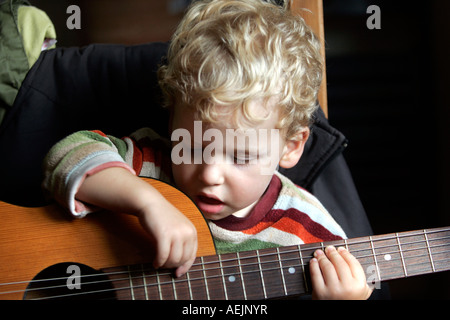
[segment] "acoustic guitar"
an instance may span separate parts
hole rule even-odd
[[[450,227],[396,233],[321,243],[316,243],[217,255],[207,224],[195,205],[180,191],[158,180],[145,179],[154,186],[195,224],[198,232],[199,244],[198,257],[189,272],[181,278],[174,278],[171,270],[154,270],[151,266],[153,252],[150,239],[134,216],[104,212],[89,215],[82,219],[71,219],[59,205],[32,208],[22,207],[0,202],[0,299],[135,299],[169,300],[177,299],[203,300],[208,299],[264,299],[303,294],[311,291],[308,275],[308,265],[314,251],[327,245],[344,246],[360,261],[366,272],[368,282],[376,286],[381,281],[450,270]]]

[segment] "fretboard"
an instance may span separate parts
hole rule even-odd
[[[119,268],[104,270],[113,282],[119,299],[184,300],[195,300],[264,299],[303,294],[311,291],[308,276],[309,262],[315,250],[330,245],[346,247],[360,262],[366,272],[367,281],[375,285],[381,281],[389,280],[449,270],[450,266],[450,227],[396,233],[328,242],[224,254],[197,258],[189,272],[181,278],[174,278],[169,271],[155,271],[149,266],[143,265],[129,266],[125,271]]]

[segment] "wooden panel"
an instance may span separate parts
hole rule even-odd
[[[328,115],[328,108],[327,91],[326,84],[325,51],[325,43],[323,11],[323,4],[322,0],[291,0],[291,9],[294,13],[299,14],[312,29],[321,42],[321,54],[323,58],[324,63],[322,84],[321,85],[319,93],[319,102],[327,117]]]

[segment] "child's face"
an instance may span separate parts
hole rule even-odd
[[[194,113],[187,109],[175,108],[172,125],[172,166],[174,178],[177,187],[193,200],[204,215],[206,219],[216,220],[221,219],[233,214],[242,217],[247,215],[263,194],[269,183],[286,148],[286,143],[279,130],[275,129],[278,122],[278,112],[272,112],[271,116],[258,125],[242,129],[252,129],[245,132],[236,127],[230,126],[231,119],[230,115],[224,116],[224,122],[211,124],[195,121]],[[258,110],[263,113],[267,110],[255,102],[251,110]],[[248,137],[246,142],[243,137]]]

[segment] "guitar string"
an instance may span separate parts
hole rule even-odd
[[[130,287],[126,287],[111,289],[92,291],[80,293],[70,294],[66,294],[65,296],[79,295],[82,294],[91,294],[101,292],[110,291],[114,291],[132,289],[136,289],[142,287],[143,287],[143,285],[139,285],[139,286]],[[170,282],[156,284],[148,285],[147,287],[159,285],[169,284],[173,284],[173,283],[172,279]],[[197,278],[191,279],[191,281],[202,280],[204,280],[203,276],[202,278]],[[274,268],[270,269],[266,269],[263,271],[278,270],[279,270],[279,268]],[[188,281],[185,279],[181,279],[183,280],[176,280],[177,284],[184,281]],[[46,297],[43,299],[49,299],[59,297],[61,296],[56,296],[54,297]],[[246,271],[248,272],[244,272],[244,274],[247,273],[252,273],[257,272],[259,271]],[[438,260],[438,262],[447,261],[450,259],[441,259],[443,260]],[[217,275],[213,277],[223,277],[221,275]],[[425,264],[423,263],[418,263],[420,264],[416,264],[414,265]],[[18,292],[20,291],[15,291]]]
[[[40,300],[53,299],[74,296],[86,295],[99,293],[110,292],[114,291],[115,292],[121,290],[128,290],[133,291],[144,287],[144,285],[134,285],[132,286],[128,286],[111,289],[107,289],[91,291],[87,292],[80,292],[68,294],[52,296],[48,297],[37,298],[33,300]],[[174,285],[174,280],[169,281],[151,284],[147,284],[145,287],[148,288],[167,285],[172,286]],[[185,282],[204,281],[204,276],[199,278],[194,278],[189,280],[185,279],[175,280],[175,285]],[[244,275],[246,274],[257,273],[261,272],[258,270],[251,271],[240,272],[238,273]],[[215,275],[207,277],[208,280],[215,278],[223,278],[223,275]],[[279,268],[270,268],[268,269],[264,269],[263,272],[272,271],[279,271]],[[444,261],[450,261],[450,257],[445,259],[439,260],[439,262]],[[418,263],[411,266],[416,266],[425,263]],[[232,274],[227,274],[227,276],[232,275],[236,275],[237,273]],[[368,279],[367,282],[369,284],[372,282]],[[300,265],[292,265],[297,267]],[[123,279],[124,281],[127,279]]]
[[[303,248],[304,244],[297,246],[287,246],[290,247],[295,247],[297,248],[289,251],[283,251],[282,254],[293,253],[297,253],[299,249],[303,251],[310,250],[315,250],[323,247],[315,247]],[[369,243],[370,241],[365,240],[353,241],[351,240],[346,242],[350,245],[354,245],[360,243]],[[405,246],[417,243],[425,243],[425,240],[418,240],[405,243],[401,245]],[[375,239],[371,242],[380,241],[384,241],[387,239],[397,239],[397,237],[393,236],[389,238],[383,238]],[[434,241],[446,239],[450,238],[450,235],[445,237],[435,238],[431,238],[429,242]],[[380,249],[390,247],[398,247],[398,243],[386,246],[378,247],[375,249]],[[261,257],[267,256],[276,255],[276,253],[269,253],[265,254],[260,254]],[[351,251],[353,254],[359,251],[366,251],[369,249],[360,249],[358,250],[353,250]],[[429,249],[428,246],[423,248],[415,248],[409,250]],[[246,259],[251,259],[257,256],[248,256],[242,258]],[[20,283],[27,283],[30,281],[22,281],[18,282],[13,282],[17,284]],[[398,252],[384,252],[384,254],[397,253],[401,251],[400,249]],[[53,279],[43,279],[41,280],[33,280],[36,281],[47,281]],[[225,262],[229,261],[233,261],[236,259],[230,259],[226,260],[222,260]],[[193,266],[203,265],[206,263],[200,264],[195,264],[194,262]],[[12,283],[3,283],[5,284],[0,284],[0,286],[10,284]],[[409,234],[402,237],[409,237],[413,236]],[[216,263],[213,261],[205,264],[212,263]],[[443,232],[438,230],[433,232]],[[53,278],[56,280],[61,280],[58,278]],[[123,272],[124,271],[119,271],[115,273]],[[86,275],[87,277],[92,275]],[[404,252],[408,250],[403,250]]]
[[[126,278],[112,279],[108,280],[85,282],[83,283],[84,285],[97,284],[101,283],[114,281],[114,282],[134,280],[144,278],[141,276],[134,276],[128,277],[132,273],[139,273],[148,271],[153,272],[157,272],[153,269],[143,269],[139,270],[133,270],[129,272],[121,272],[127,274]],[[243,267],[253,266],[257,266],[270,263],[277,264],[280,260],[273,260],[269,261],[265,261],[261,263],[254,263],[241,265],[227,266],[220,268],[212,268],[206,269],[190,270],[189,273],[208,271],[224,270],[225,269]],[[308,264],[303,264],[294,264],[286,266],[269,269],[265,269],[262,271],[274,270],[278,270],[291,267],[298,267],[307,266]],[[65,287],[65,285],[61,285],[55,286],[37,288],[33,290],[40,290],[56,288],[60,287],[61,288]],[[407,265],[411,268],[418,265],[424,264],[428,264],[428,262],[421,262]],[[368,255],[364,256],[358,256],[357,259],[367,258],[367,257],[371,258],[374,256]],[[299,261],[298,258],[292,258],[290,259],[285,259],[282,261]],[[361,266],[370,266],[374,263],[366,262],[368,263],[361,263]],[[450,260],[450,258],[443,258],[445,259],[435,260],[438,263],[444,261]],[[389,260],[389,262],[400,261],[402,258],[396,258]],[[422,254],[409,258],[416,258],[424,256],[428,256],[428,254]],[[167,273],[163,274],[159,273],[158,276],[171,276],[171,273]],[[146,279],[157,276],[154,275],[149,275],[144,277]],[[236,274],[235,272],[224,275],[228,276]],[[179,279],[179,281],[190,281],[187,279]],[[191,279],[189,280],[194,280],[203,279],[206,277],[201,277],[203,278]],[[450,252],[450,250],[445,251],[439,253],[446,253]],[[66,280],[66,277],[57,279]],[[259,272],[257,270],[249,272]],[[380,261],[380,264],[384,262],[385,261]],[[90,275],[93,276],[99,276],[97,275]]]
[[[397,250],[395,251],[386,251],[382,253],[378,253],[377,255],[396,254],[396,253],[412,251],[422,250],[428,249],[428,245],[424,247],[414,248]],[[298,246],[287,246],[290,247],[294,247],[297,249],[293,249],[284,251],[280,251],[281,254],[288,254],[290,253],[295,254],[299,252]],[[426,243],[425,240],[418,240],[405,243],[403,243],[402,246],[407,246],[413,244],[422,243]],[[208,265],[217,263],[217,261],[211,261],[204,263],[194,263],[192,267]],[[383,249],[390,247],[399,247],[398,244],[393,244],[389,245],[381,246],[375,248],[376,250]],[[300,250],[305,251],[314,250],[322,248],[321,246],[313,247],[305,249],[301,247],[304,245],[300,245]],[[104,275],[113,275],[123,273],[127,274],[127,271],[118,271],[116,272],[104,273]],[[267,257],[277,255],[277,253],[271,253],[261,254],[260,253],[260,257]],[[361,249],[351,250],[351,253],[354,254],[361,251],[368,251],[372,249]],[[450,239],[450,235],[446,237],[436,238],[431,239],[430,241]],[[373,253],[368,255],[358,256],[359,259],[370,257],[374,257]],[[371,241],[363,241],[352,243],[347,241],[349,245],[353,245],[359,243],[368,243]],[[233,262],[237,259],[232,258],[230,259],[222,259],[222,262]],[[242,259],[255,259],[256,255],[252,256],[243,256]],[[440,244],[429,247],[434,248],[447,245],[445,244]],[[140,270],[136,270],[136,272],[144,272],[149,270],[142,269]],[[54,279],[43,279],[41,280],[33,280],[36,281],[48,281]],[[171,273],[161,273],[158,275],[171,275]],[[66,279],[66,277],[54,278],[56,280]],[[96,275],[85,275],[85,277],[94,276]],[[312,255],[306,257],[312,258]],[[374,239],[373,242],[377,241],[377,239]],[[378,241],[384,241],[379,239],[378,239]],[[282,249],[284,247],[279,247]],[[437,254],[437,252],[433,254]],[[302,264],[305,266],[306,264]]]
[[[59,278],[40,279],[29,281],[21,281],[17,282],[7,283],[0,284],[0,286],[17,284],[24,283],[28,283],[50,281],[58,281],[68,278],[66,277],[61,277]],[[423,249],[428,249],[427,245],[426,247],[421,248],[417,248],[407,249],[395,251],[385,252],[378,254],[379,255],[393,254],[400,253],[400,251],[405,252],[418,250]],[[294,247],[297,249],[288,250],[279,253],[286,254],[292,253],[294,254],[299,252],[299,246],[287,246],[290,247]],[[347,241],[348,245],[353,245],[363,243],[369,243],[369,241],[360,240],[358,241]],[[417,240],[401,244],[405,246],[418,243],[425,243],[425,240]],[[319,246],[307,248],[301,248],[305,245],[300,245],[300,250],[304,251],[308,250],[315,250],[321,248],[323,248]],[[217,263],[214,261],[204,263],[194,263],[192,267],[199,266],[204,266],[210,264]],[[105,273],[102,275],[106,275],[126,274],[128,271],[121,271]],[[391,244],[393,245],[381,246],[377,247],[376,250],[383,249],[389,247],[398,247],[398,244]],[[444,240],[450,238],[450,236],[447,237],[431,238],[430,241]],[[277,253],[268,253],[266,254],[260,254],[260,257],[266,257],[270,256],[277,255]],[[370,249],[360,249],[358,250],[351,250],[352,254],[355,254],[360,251],[366,251]],[[375,256],[372,254],[364,256],[357,257],[360,259]],[[252,259],[256,258],[256,256],[244,256],[243,259]],[[234,262],[236,259],[224,259],[223,262]],[[373,239],[373,242],[378,241],[385,241],[386,237],[382,239]],[[93,277],[97,275],[92,274],[90,275],[84,275],[80,277]],[[171,273],[159,273],[160,276],[171,275]],[[142,269],[135,272],[144,272],[149,270],[146,270]],[[405,235],[404,238],[412,236],[410,235]],[[396,237],[392,237],[388,239],[396,239]],[[304,267],[308,264],[303,264]],[[313,256],[308,256],[311,258]],[[433,248],[438,246],[434,246]]]
[[[61,286],[56,286],[40,288],[33,289],[36,290],[41,290],[54,288],[61,287],[66,287],[63,285]],[[376,256],[377,255],[367,255],[363,256],[356,257],[359,259]],[[125,280],[129,281],[130,277],[119,279],[113,279],[112,281],[120,281]],[[264,261],[265,264],[272,263],[278,263],[278,260],[274,260],[270,261]],[[250,264],[244,264],[240,266],[244,266],[242,267],[260,264],[256,263],[252,263]],[[278,268],[264,269],[264,271],[275,270],[280,270],[279,266]],[[98,283],[102,281],[98,281],[94,282],[83,283],[84,285]],[[298,262],[298,258],[284,259],[284,261],[294,260]],[[437,260],[435,258],[435,262],[438,263],[449,259],[445,259]],[[227,266],[221,269],[230,268],[234,268],[238,267],[237,265],[235,266]],[[302,266],[302,264],[297,264],[295,265],[287,266],[288,267],[294,267]],[[208,271],[216,270],[219,268],[210,268],[204,270]],[[131,272],[146,272],[143,268],[142,270],[135,270]],[[136,277],[131,277],[131,279],[141,279],[143,276],[138,276]],[[427,262],[424,262],[412,265],[409,265],[410,267],[421,264],[425,264]],[[412,258],[415,258],[421,256],[428,256],[428,254],[423,254],[418,256],[417,255]],[[202,272],[202,270],[192,270],[189,272]],[[188,281],[185,279],[174,280],[177,282],[184,281]],[[51,280],[66,279],[66,277],[61,278],[49,279]],[[434,254],[446,253],[450,251],[443,251]],[[367,265],[372,265],[372,263],[368,263],[366,264],[362,263],[362,266]],[[193,281],[201,279],[203,280],[204,278],[190,279]],[[418,249],[416,249],[403,250],[406,251],[414,251]],[[260,272],[257,270],[255,271],[248,271],[245,273],[254,272]],[[95,275],[87,275],[83,277],[92,276],[97,276]],[[444,246],[444,244],[432,247]],[[12,293],[11,292],[0,293],[1,294]],[[378,255],[388,254],[385,252]],[[171,275],[171,273],[166,273],[165,275]],[[400,260],[401,259],[395,259],[391,261]],[[111,280],[105,280],[106,282],[110,282]],[[117,274],[121,272],[116,272],[113,274]],[[163,276],[164,274],[159,274],[159,276]],[[224,277],[220,275],[215,277]],[[427,249],[425,247],[419,249]],[[243,257],[244,259],[251,257]],[[211,264],[216,262],[208,262]],[[392,253],[399,253],[397,252],[389,252]],[[122,288],[118,288],[114,290],[121,289]],[[227,274],[228,276],[233,274]],[[93,293],[89,292],[85,294]],[[163,282],[159,285],[164,284]],[[362,249],[358,251],[363,251]],[[307,258],[313,258],[312,257]]]
[[[131,276],[131,274],[129,278],[113,279],[109,280],[101,281],[84,282],[83,285],[97,284],[105,282],[112,282],[110,281],[118,282],[122,281],[129,282],[130,279],[135,280],[141,280],[143,276]],[[138,285],[112,289],[108,289],[114,291],[144,287],[148,288],[153,286],[169,284],[173,284],[172,280],[165,282],[160,282],[144,285]],[[206,279],[221,278],[228,276],[253,273],[257,273],[261,270],[253,270],[249,271],[241,272],[239,271],[235,272],[227,273],[223,275],[219,275],[207,276]],[[303,264],[293,264],[285,267],[265,268],[261,271],[265,272],[274,270],[279,271],[286,268],[287,269],[291,267],[301,267]],[[201,278],[179,279],[173,280],[177,283],[188,282],[188,283],[199,280],[204,280],[206,277],[199,277]],[[63,288],[67,286],[61,285],[59,286],[44,287],[33,289],[27,291],[35,291],[52,289]],[[415,267],[419,265],[428,264],[428,262],[420,262],[413,264],[409,264],[409,268]],[[446,258],[444,259],[436,260],[437,263],[441,263],[444,261],[450,261],[450,258]],[[234,266],[228,266],[220,270],[228,268],[238,268],[238,265]],[[369,266],[373,265],[373,263],[363,263],[362,266]],[[198,272],[202,272],[202,270],[193,270],[188,273]],[[98,291],[82,293],[79,294],[92,294]],[[396,267],[392,268],[386,268],[382,271],[389,271],[389,269],[396,269]],[[278,261],[263,262],[266,263],[272,263],[276,264]],[[207,269],[208,271],[213,270],[217,270],[220,268],[215,268],[211,269]],[[400,261],[401,259],[390,260],[393,261],[397,260]],[[298,261],[298,259],[288,259]],[[426,254],[421,255],[426,257]],[[140,272],[138,271],[131,271],[134,272]]]
[[[300,245],[300,251],[314,251],[317,249],[323,249],[323,246],[309,246],[309,244],[301,244],[299,245],[292,245],[284,247],[278,247],[281,249],[295,247],[295,249],[279,252],[283,254],[298,253]],[[346,240],[338,240],[327,242],[325,243],[337,246],[364,244],[370,243],[371,241],[357,238],[353,239],[347,240],[347,244],[343,243],[338,245],[336,242],[341,242]],[[428,246],[422,248],[402,249],[397,251],[383,252],[383,254],[399,253],[401,251],[405,252],[413,250],[428,249]],[[397,236],[391,236],[389,237],[372,239],[373,242],[379,241],[396,240]],[[416,240],[400,244],[403,246],[419,243],[426,243],[426,240]],[[60,278],[56,278],[33,280],[34,282],[57,280],[65,279],[67,277],[62,277]],[[450,238],[450,236],[444,236],[446,237],[430,238],[429,242],[441,240],[446,240]],[[389,247],[400,247],[397,243],[389,245],[375,247],[377,250]],[[19,281],[12,283],[0,283],[0,286],[4,285],[25,283],[29,283],[31,281]],[[371,249],[362,248],[364,249],[352,249],[350,253],[354,254],[360,251],[366,251]],[[418,231],[418,233],[413,235],[411,234],[403,235],[402,238],[424,235]],[[215,261],[204,263],[194,263],[192,267],[208,264],[217,263]],[[264,257],[276,255],[278,254],[276,252],[272,253],[260,254],[260,257]],[[118,272],[105,273],[105,275],[112,275],[122,273],[126,273],[126,271],[116,271]],[[256,258],[256,254],[255,256],[244,256],[243,259],[252,259]],[[434,232],[428,232],[431,233],[444,232],[448,230],[431,230]],[[236,259],[226,259],[222,262],[232,262]],[[371,257],[373,254],[366,256],[360,256],[359,258]],[[96,276],[94,275],[84,275],[83,277]],[[437,246],[431,246],[432,249]],[[308,249],[303,247],[308,246]],[[144,269],[139,271],[145,271]]]
[[[303,244],[298,246],[287,246],[290,247],[295,247],[296,249],[289,250],[280,252],[281,254],[298,253],[299,249],[303,251],[310,250],[314,250],[322,248],[321,246],[312,247],[306,248],[302,248]],[[29,281],[21,281],[17,282],[5,283],[0,284],[0,286],[5,285],[10,285],[15,284],[58,280],[66,279],[68,277],[61,277],[59,278],[41,279]],[[424,247],[422,248],[416,248],[387,252],[380,253],[379,255],[393,254],[402,252],[413,251],[422,249],[426,249],[429,247]],[[360,240],[356,239],[359,241],[347,241],[348,245],[353,245],[363,243],[370,243],[366,240]],[[418,240],[405,243],[401,244],[404,246],[417,243],[425,243],[425,240]],[[211,261],[204,263],[194,263],[192,267],[199,266],[204,266],[205,264],[209,264],[218,263],[215,261]],[[433,238],[429,239],[429,241],[434,241],[448,239],[450,238],[450,236],[445,236],[447,237]],[[373,239],[373,242],[378,241],[384,241],[387,239],[397,239],[393,236],[389,238],[382,238]],[[389,247],[398,247],[398,243],[390,245],[378,247],[375,249],[381,249]],[[126,273],[126,271],[118,271],[116,272],[105,273],[102,275],[113,275],[122,273]],[[277,255],[277,253],[269,253],[265,254],[260,254],[260,257],[265,257]],[[351,253],[355,255],[358,251],[366,251],[370,249],[358,249],[356,250],[351,250]],[[242,259],[252,259],[256,258],[256,254],[255,256],[243,256]],[[231,262],[235,261],[235,259],[223,259],[222,262]],[[372,254],[364,256],[359,256],[358,259],[375,256]],[[159,276],[170,275],[172,273],[160,273]],[[87,277],[94,276],[96,275],[84,275],[80,277]],[[402,237],[404,238],[413,236],[409,234]],[[137,270],[138,273],[140,271],[143,272],[147,270]],[[444,232],[442,231],[434,231],[437,232]],[[438,246],[432,246],[433,248]],[[308,257],[312,258],[312,255]]]
[[[111,291],[128,290],[133,290],[145,287],[143,285],[135,285],[133,286],[123,287],[111,289],[98,290],[94,291],[85,292],[81,292],[70,294],[40,298],[38,299],[48,299],[65,297],[69,296],[84,295]],[[146,287],[152,287],[164,285],[168,285],[173,286],[174,282],[173,280],[169,280],[169,281],[151,284],[147,285]],[[205,277],[196,278],[190,279],[191,282],[196,281],[203,281]],[[255,273],[259,273],[259,270],[254,270],[252,271],[248,271],[241,273],[244,274]],[[207,278],[207,279],[220,278],[224,277],[221,275],[215,275]],[[264,272],[276,270],[279,271],[279,268],[272,268],[268,269],[263,269]],[[176,284],[183,282],[187,282],[187,279],[182,279],[178,280],[175,280]],[[446,258],[438,261],[449,261],[450,259]],[[413,264],[415,265],[424,264],[424,263]],[[123,279],[124,282],[128,279]],[[227,274],[228,276],[233,274]],[[298,264],[294,266],[299,266]]]

